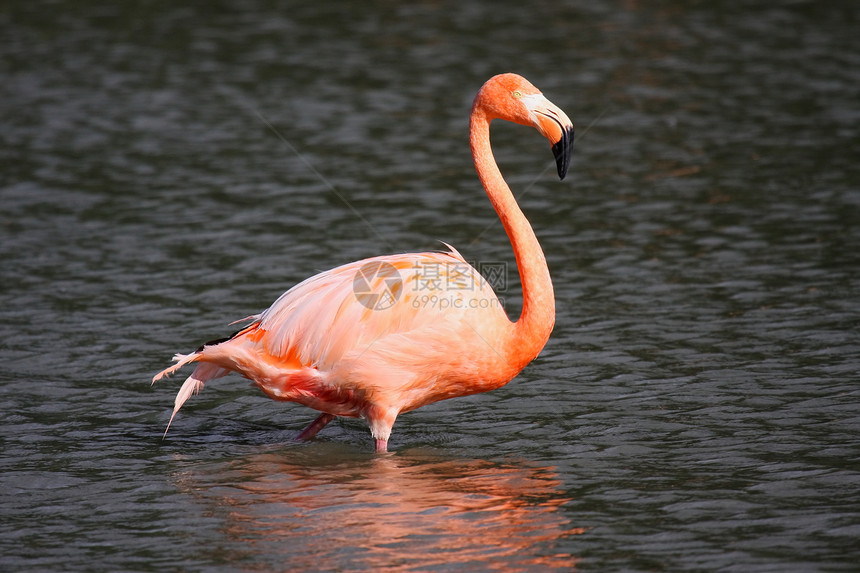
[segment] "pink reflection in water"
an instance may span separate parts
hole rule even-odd
[[[203,472],[177,476],[182,488],[214,505],[213,513],[223,520],[229,561],[246,563],[248,569],[266,569],[275,566],[296,570],[383,569],[387,571],[432,570],[434,566],[463,570],[572,570],[578,559],[558,548],[562,540],[585,530],[574,527],[558,508],[567,502],[553,468],[517,463],[500,464],[482,460],[454,460],[409,453],[392,456],[357,457],[305,448],[296,448],[207,466]]]

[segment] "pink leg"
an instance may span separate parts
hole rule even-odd
[[[381,439],[376,439],[375,444],[376,449],[376,453],[385,453],[388,451],[387,448],[387,440]]]
[[[296,437],[295,440],[300,441],[304,441],[312,439],[317,433],[329,423],[336,418],[336,416],[328,413],[323,413],[319,416]]]

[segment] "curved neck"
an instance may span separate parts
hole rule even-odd
[[[520,369],[540,353],[549,337],[555,322],[555,305],[554,292],[544,254],[531,226],[518,205],[510,189],[503,178],[492,153],[489,136],[489,126],[491,119],[479,105],[472,110],[470,125],[470,142],[475,166],[481,182],[502,223],[512,245],[522,285],[523,303],[521,315],[514,325],[507,360]]]

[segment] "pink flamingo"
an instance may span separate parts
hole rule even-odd
[[[511,241],[521,279],[524,300],[520,319],[511,323],[490,285],[451,247],[449,252],[410,253],[370,258],[340,266],[307,279],[284,293],[268,310],[247,318],[251,323],[227,339],[209,342],[191,354],[174,356],[176,364],[153,377],[154,382],[193,362],[200,363],[179,390],[167,429],[184,402],[207,382],[235,371],[257,384],[264,393],[276,400],[297,402],[322,412],[297,438],[310,439],[337,416],[360,417],[367,421],[378,452],[385,452],[397,415],[440,400],[493,390],[508,383],[543,350],[555,323],[554,291],[544,255],[531,227],[498,169],[490,147],[489,126],[494,118],[534,127],[551,143],[560,179],[566,177],[575,129],[568,117],[527,80],[515,74],[500,74],[485,82],[474,100],[470,121],[470,145],[478,176]]]

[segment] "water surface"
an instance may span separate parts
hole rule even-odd
[[[245,2],[197,9],[156,4],[34,3],[0,12],[0,194],[1,474],[0,568],[4,570],[193,570],[588,571],[675,570],[778,571],[853,570],[860,555],[860,407],[858,401],[860,302],[860,52],[853,4],[790,3],[772,7],[686,3],[434,2],[379,4]],[[236,376],[217,381],[187,403],[162,441],[178,382],[148,384],[174,353],[233,332],[228,323],[266,308],[285,289],[313,273],[363,257],[455,245],[469,260],[508,266],[502,296],[514,316],[521,304],[510,246],[473,173],[467,146],[467,115],[473,94],[489,76],[509,69],[526,75],[575,120],[578,136],[568,181],[556,182],[550,151],[538,135],[520,126],[493,126],[496,156],[544,245],[556,288],[558,324],[543,354],[510,385],[489,394],[442,402],[400,417],[391,440],[392,456],[375,456],[366,426],[351,420],[333,423],[308,445],[290,440],[315,414],[299,406],[271,402]]]

